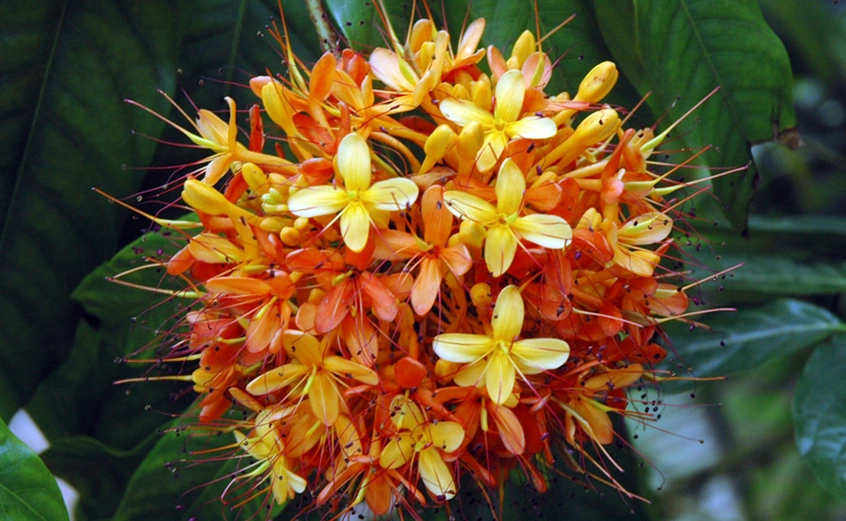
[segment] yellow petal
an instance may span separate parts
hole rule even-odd
[[[506,135],[511,138],[520,137],[528,139],[547,139],[553,137],[557,131],[557,127],[554,121],[549,118],[543,118],[536,116],[527,116],[517,121],[508,123],[505,128]]]
[[[667,215],[656,212],[649,213],[640,215],[630,220],[618,229],[618,239],[628,244],[639,245],[655,244],[666,238],[672,230],[673,226],[673,221]]]
[[[459,423],[447,421],[440,421],[442,422],[428,424],[428,434],[434,447],[448,453],[453,452],[458,449],[463,441],[465,432],[463,428]]]
[[[433,348],[435,352],[439,357],[452,362],[461,363],[467,363],[474,362],[485,356],[493,347],[493,343],[490,337],[480,335],[461,333],[448,333],[436,336],[433,342]]]
[[[487,172],[495,165],[509,141],[507,137],[503,131],[492,130],[487,133],[482,147],[479,151],[476,160],[476,165],[480,172]]]
[[[509,216],[517,212],[520,208],[526,187],[524,175],[517,164],[510,158],[504,160],[498,174],[495,186],[495,190],[497,197],[497,209],[499,213]]]
[[[522,111],[522,107],[525,94],[525,82],[521,71],[517,70],[510,70],[499,78],[495,91],[496,106],[495,107],[495,118],[503,122],[512,122],[518,119]]]
[[[376,385],[380,382],[377,373],[371,369],[338,356],[329,356],[323,362],[325,369],[334,373],[340,376],[350,377],[368,385]]]
[[[490,399],[498,405],[505,403],[511,395],[515,383],[516,375],[515,369],[508,355],[500,352],[495,352],[489,359],[488,366],[485,372],[486,382],[486,386]]]
[[[426,488],[439,499],[447,500],[451,499],[456,495],[457,489],[453,476],[440,454],[436,449],[431,447],[421,451],[418,465],[421,477]]]
[[[322,371],[318,371],[315,375],[308,393],[309,399],[313,413],[325,426],[331,426],[337,419],[339,412],[339,398],[338,391],[331,376]]]
[[[340,220],[341,233],[347,247],[354,252],[359,252],[363,250],[367,242],[370,226],[370,216],[366,207],[361,202],[354,202],[349,204],[342,214]]]
[[[503,341],[509,344],[520,335],[524,319],[524,304],[522,296],[518,287],[514,285],[509,285],[501,291],[497,299],[494,309],[491,324],[493,331],[493,339]]]
[[[291,195],[288,201],[288,205],[289,211],[295,215],[302,217],[311,217],[335,214],[341,211],[351,202],[345,191],[327,185],[302,189]]]
[[[493,127],[495,122],[494,118],[492,114],[473,103],[468,101],[449,98],[441,101],[439,108],[446,119],[463,127],[472,122],[476,122],[484,129],[489,129]]]
[[[614,250],[614,254],[613,263],[630,271],[635,275],[647,277],[652,276],[655,268],[660,262],[660,256],[651,251],[643,250],[632,250],[618,245]]]
[[[540,214],[533,214],[518,218],[511,225],[511,229],[518,233],[521,238],[550,249],[560,249],[564,248],[572,237],[572,230],[568,223],[560,216]]]
[[[283,345],[289,356],[296,359],[306,366],[318,366],[323,362],[324,354],[324,348],[316,338],[310,334],[295,330],[286,330],[283,335]]]
[[[482,378],[487,366],[487,362],[485,359],[481,359],[476,362],[469,364],[456,373],[453,378],[454,382],[461,387],[480,387],[483,383]]]
[[[476,196],[460,191],[445,191],[443,198],[448,210],[457,217],[484,224],[490,223],[496,221],[498,216],[496,208],[490,203]]]
[[[560,367],[568,360],[570,349],[566,341],[550,338],[521,339],[513,344],[511,350],[511,356],[525,374],[534,374],[543,370],[552,370]],[[527,371],[523,368],[530,369]]]
[[[484,247],[484,257],[488,269],[493,276],[498,277],[505,273],[513,261],[516,251],[518,242],[512,231],[508,225],[495,225],[487,230],[487,235]]]
[[[270,393],[301,380],[311,371],[311,367],[295,363],[290,363],[269,371],[255,378],[247,384],[246,389],[251,395],[258,396]]]
[[[371,54],[369,61],[374,76],[387,86],[397,92],[405,92],[415,87],[405,78],[400,69],[399,59],[395,53],[384,48],[376,48]]]
[[[417,198],[419,190],[416,184],[408,178],[395,178],[377,182],[371,187],[360,194],[361,200],[365,203],[379,210],[392,211],[404,210],[412,205]]]
[[[351,133],[344,137],[339,145],[336,158],[336,170],[344,179],[345,188],[349,191],[365,190],[371,186],[371,166],[370,151],[365,139],[356,133]]]
[[[414,442],[410,432],[402,432],[386,441],[381,451],[379,459],[379,463],[382,468],[389,469],[394,469],[403,465],[409,461],[414,453]]]

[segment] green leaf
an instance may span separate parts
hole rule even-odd
[[[835,315],[820,307],[800,300],[778,299],[758,308],[744,308],[737,311],[709,315],[706,321],[712,330],[695,329],[691,331],[686,325],[678,323],[669,324],[666,328],[667,335],[680,359],[691,368],[696,376],[722,376],[755,369],[775,359],[815,344],[838,332],[846,330],[846,326]]]
[[[113,253],[119,237],[119,223],[126,213],[106,204],[105,199],[89,191],[93,185],[121,196],[137,190],[143,177],[136,173],[122,172],[121,164],[144,165],[151,159],[155,143],[129,135],[131,129],[156,136],[164,124],[123,102],[123,98],[150,99],[156,86],[169,90],[174,87],[173,74],[179,32],[164,0],[145,2],[84,0],[65,4],[41,0],[4,7],[3,22],[16,45],[4,49],[0,70],[5,80],[0,86],[0,98],[21,107],[10,127],[16,134],[3,133],[3,149],[10,151],[2,192],[11,196],[3,201],[0,236],[0,259],[5,267],[0,275],[0,329],[4,332],[0,357],[0,376],[14,392],[4,398],[0,415],[7,418],[34,390],[39,381],[62,361],[70,347],[78,311],[67,298],[82,276]],[[3,119],[12,117],[7,108],[0,108]]]
[[[164,259],[179,246],[177,239],[160,234],[152,233],[141,237],[86,277],[72,296],[83,306],[87,319],[79,322],[74,346],[66,362],[40,385],[26,408],[50,440],[77,435],[90,435],[110,446],[126,449],[133,447],[166,421],[160,413],[144,410],[148,405],[155,411],[182,411],[194,395],[183,396],[179,403],[172,403],[170,393],[179,394],[188,384],[181,382],[146,382],[130,385],[115,386],[114,381],[147,375],[152,367],[115,363],[122,358],[139,351],[133,358],[151,357],[163,337],[158,331],[169,331],[173,326],[172,317],[182,311],[181,302],[168,300],[167,296],[111,282],[111,278],[127,271],[136,270],[149,264],[152,269],[137,271],[119,279],[125,282],[151,288],[177,288],[177,284],[145,259]],[[166,368],[153,369],[153,375],[163,373]]]
[[[846,388],[843,384],[843,367],[846,367],[846,350],[844,346],[846,336],[838,335],[825,344],[816,349],[808,362],[796,387],[793,410],[793,415],[796,422],[796,441],[800,453],[806,460],[820,484],[841,499],[846,499],[846,433]]]
[[[0,484],[0,513],[4,521],[60,521],[69,519],[67,510],[55,479],[38,456],[11,433],[5,423],[0,419]]]
[[[689,146],[699,147],[713,144],[715,148],[706,154],[708,165],[723,167],[743,166],[751,161],[750,144],[771,140],[797,125],[791,99],[792,76],[786,52],[779,39],[766,24],[756,0],[636,0],[634,4],[637,23],[636,39],[647,83],[660,107],[669,110],[669,120],[675,120],[715,88],[721,89],[699,109],[692,118],[680,126],[678,132]],[[727,215],[735,228],[745,231],[749,203],[754,193],[755,169],[750,169],[714,181],[714,193],[723,203]]]
[[[116,509],[131,475],[155,440],[155,435],[151,434],[146,441],[130,451],[115,450],[88,436],[77,436],[61,439],[53,443],[41,456],[44,462],[52,473],[68,482],[80,494],[78,508],[90,519],[103,519],[110,518]]]

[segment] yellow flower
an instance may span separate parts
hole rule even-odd
[[[475,386],[484,381],[489,397],[498,405],[504,404],[512,394],[518,370],[522,376],[536,374],[561,367],[569,357],[570,346],[565,341],[551,338],[532,338],[517,340],[522,330],[525,308],[518,286],[510,285],[501,291],[495,305],[491,322],[492,336],[462,333],[439,334],[433,341],[433,349],[438,356],[450,362],[468,364],[455,375],[454,380],[459,386]]]
[[[418,195],[418,188],[414,182],[405,178],[397,178],[384,180],[371,184],[371,166],[370,151],[365,140],[357,134],[353,133],[346,136],[339,145],[335,165],[335,173],[343,179],[344,187],[328,185],[310,187],[296,192],[288,199],[288,209],[295,215],[302,217],[315,217],[340,213],[341,234],[347,247],[354,252],[361,252],[364,248],[368,239],[372,215],[376,212],[395,211],[402,210],[414,203]]]
[[[497,201],[497,207],[479,197],[460,191],[447,191],[443,197],[448,209],[457,217],[477,223],[486,229],[484,256],[487,267],[494,276],[500,276],[507,271],[513,261],[519,240],[524,239],[546,248],[555,249],[564,248],[572,236],[572,230],[566,221],[560,216],[537,214],[520,216],[526,184],[523,174],[515,162],[508,157],[503,163],[498,174],[495,186]]]
[[[396,396],[391,405],[392,414],[391,419],[399,433],[387,440],[380,454],[379,463],[384,469],[396,469],[410,461],[415,454],[419,455],[418,468],[424,484],[429,491],[437,497],[448,501],[455,496],[457,487],[452,474],[444,461],[442,454],[457,451],[464,439],[464,429],[459,423],[448,421],[428,421],[420,407],[403,396]]]
[[[255,421],[254,436],[249,437],[238,431],[234,431],[234,435],[238,444],[259,462],[257,467],[246,474],[239,476],[239,478],[247,478],[261,475],[267,473],[264,479],[269,479],[271,489],[277,504],[284,504],[298,493],[302,493],[307,488],[307,481],[292,470],[290,460],[283,454],[284,444],[272,423],[278,419],[278,410],[266,409],[258,413]]]
[[[520,118],[525,94],[525,79],[519,70],[511,70],[501,76],[496,86],[495,93],[496,102],[493,114],[470,101],[449,98],[440,102],[440,110],[447,119],[463,127],[472,122],[478,122],[484,133],[484,142],[476,158],[476,164],[480,172],[486,172],[495,165],[509,141],[514,138],[545,139],[555,135],[557,128],[553,120],[533,115]]]
[[[294,330],[284,332],[283,343],[289,357],[294,361],[264,373],[247,384],[246,390],[253,395],[264,395],[288,386],[293,386],[302,395],[308,395],[314,415],[328,426],[333,424],[338,417],[341,399],[336,380],[343,378],[355,379],[368,385],[375,385],[379,382],[378,375],[371,369],[341,357],[327,354],[328,341],[319,342],[314,336]]]

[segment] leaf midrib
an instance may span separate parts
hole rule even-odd
[[[63,1],[59,16],[54,39],[49,53],[34,110],[32,120],[17,172],[4,221],[3,227],[0,231],[0,252],[5,251],[5,246],[17,197],[22,181],[33,139],[43,103],[53,64],[63,31],[67,10],[68,0]]]

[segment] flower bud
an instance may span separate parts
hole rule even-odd
[[[574,100],[592,103],[596,103],[603,99],[614,87],[619,76],[619,73],[614,62],[607,61],[599,64],[592,69],[585,77],[581,83],[577,94]]]

